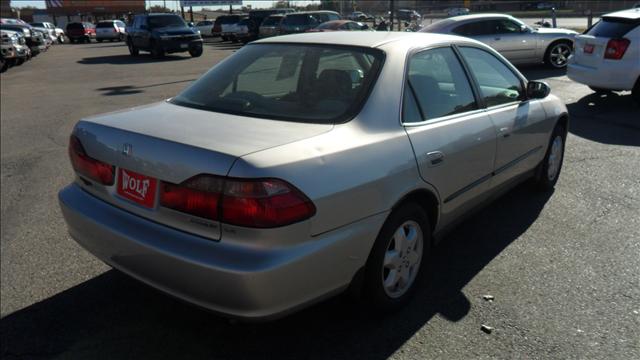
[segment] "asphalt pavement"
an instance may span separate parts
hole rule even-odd
[[[1,106],[0,351],[1,358],[174,359],[239,359],[243,358],[310,359],[384,359],[581,358],[640,359],[640,110],[627,93],[596,96],[585,86],[570,81],[562,71],[533,66],[520,69],[528,78],[548,81],[554,94],[566,101],[571,117],[564,167],[554,193],[535,192],[526,184],[519,186],[463,223],[437,248],[428,265],[429,272],[412,302],[399,312],[386,316],[365,311],[341,296],[278,321],[260,324],[236,324],[168,297],[104,265],[69,238],[57,202],[56,193],[74,178],[67,156],[67,139],[75,122],[85,116],[158,101],[173,96],[217,62],[232,54],[240,46],[208,42],[200,59],[178,54],[159,61],[145,55],[133,59],[121,43],[59,45],[20,67],[10,69],[0,77]],[[490,334],[481,330],[482,324],[494,328]]]

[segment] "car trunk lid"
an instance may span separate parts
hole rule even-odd
[[[574,50],[575,62],[580,65],[592,67],[596,67],[604,60],[604,54],[609,38],[597,37],[590,35],[579,35],[575,37],[574,45],[575,49]]]
[[[103,200],[140,216],[186,231],[212,239],[220,239],[220,223],[161,207],[159,203],[159,193],[163,182],[179,184],[195,176],[203,174],[226,176],[236,159],[240,156],[314,136],[330,130],[334,125],[297,123],[237,116],[183,107],[165,102],[97,116],[82,120],[76,125],[74,132],[88,156],[99,161],[115,166],[115,181],[113,185],[102,185],[80,175],[77,184]],[[143,188],[156,192],[139,201],[135,199],[136,193],[123,186],[123,179],[128,179],[139,185],[148,179],[152,186]],[[133,186],[133,190],[142,190],[137,186]]]

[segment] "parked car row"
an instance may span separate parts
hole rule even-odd
[[[58,40],[58,29],[54,27],[49,29],[49,23],[37,23],[35,27],[19,19],[0,18],[0,35],[1,39],[0,48],[0,72],[4,72],[10,67],[20,65],[41,53],[47,51],[54,42]]]

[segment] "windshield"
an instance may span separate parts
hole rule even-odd
[[[238,16],[224,16],[226,17],[221,17],[221,24],[232,24],[237,23],[240,19],[240,17]]]
[[[173,27],[184,27],[187,25],[182,18],[176,15],[163,15],[159,16],[148,16],[148,24],[150,28]]]
[[[96,26],[96,28],[114,28],[114,23],[112,22],[99,22]]]
[[[273,26],[279,24],[282,18],[283,17],[269,17],[265,19],[262,24],[264,26]]]
[[[587,35],[591,35],[596,37],[617,38],[621,38],[636,27],[640,25],[640,20],[610,17],[603,17],[601,21],[598,22],[585,32]]]
[[[283,44],[254,44],[244,47],[228,60],[213,68],[188,88],[170,101],[174,104],[218,112],[272,119],[314,123],[332,123],[346,121],[359,110],[373,85],[381,67],[384,55],[380,50],[365,48],[319,45]]]
[[[317,23],[317,21],[312,16],[305,14],[303,15],[289,15],[285,17],[283,21],[283,25],[294,26],[300,26],[307,25],[311,23]]]

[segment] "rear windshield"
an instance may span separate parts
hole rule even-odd
[[[271,26],[278,25],[282,19],[282,17],[280,16],[276,17],[272,16],[265,19],[262,24],[264,26]]]
[[[603,17],[601,21],[597,22],[594,26],[587,30],[586,34],[597,37],[614,38],[621,38],[636,27],[640,25],[640,20],[617,18]]]
[[[112,22],[99,22],[96,26],[96,28],[112,28],[114,27],[114,23]]]
[[[213,68],[188,88],[170,101],[174,104],[217,112],[228,113],[261,118],[312,123],[333,123],[345,121],[357,113],[364,102],[377,77],[385,55],[380,50],[367,48],[319,45],[283,44],[253,44],[242,48],[233,57]]]
[[[285,25],[294,26],[307,25],[311,23],[317,23],[317,20],[311,16],[307,14],[302,14],[298,15],[289,15],[284,18],[283,24]]]
[[[45,27],[43,23],[31,23],[31,26],[36,27]]]
[[[184,27],[187,25],[182,18],[176,15],[161,15],[157,16],[148,16],[148,24],[150,28],[173,27]]]
[[[247,18],[248,19],[244,19],[239,22],[238,25],[248,25],[253,23],[253,21]]]
[[[236,23],[240,20],[240,16],[224,16],[226,17],[219,18],[221,22],[219,23],[224,24],[232,24]]]
[[[84,28],[83,24],[79,23],[71,23],[66,26],[67,29],[84,29]]]

